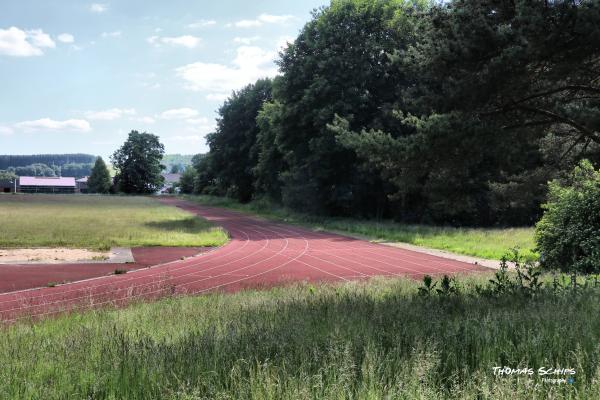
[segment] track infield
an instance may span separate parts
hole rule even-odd
[[[174,198],[166,198],[159,201],[199,215],[225,228],[232,239],[227,245],[194,257],[120,275],[108,276],[52,287],[0,294],[0,321],[13,322],[21,319],[38,318],[66,312],[105,306],[123,306],[133,301],[150,300],[173,295],[193,295],[217,291],[234,291],[246,288],[264,288],[296,281],[338,281],[361,280],[376,276],[421,278],[425,275],[457,274],[491,270],[482,267],[403,249],[390,247],[330,233],[313,231],[293,226],[271,222],[223,209],[202,206]]]

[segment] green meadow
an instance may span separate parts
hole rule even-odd
[[[24,322],[2,328],[0,339],[0,398],[7,399],[427,399],[600,399],[600,288],[591,286],[570,290],[541,290],[531,297],[518,292],[499,295],[482,295],[480,289],[492,275],[462,277],[454,284],[459,294],[419,296],[420,282],[406,279],[374,279],[368,282],[325,285],[301,284],[267,290],[168,299],[118,310],[106,309],[58,317],[33,324]],[[537,374],[538,369],[561,368],[575,370],[571,383],[550,384]],[[495,376],[494,367],[533,368],[534,375]]]
[[[82,195],[0,195],[0,220],[2,224],[0,231],[0,248],[46,247],[67,247],[74,248],[107,249],[114,246],[123,247],[150,246],[217,246],[227,242],[227,235],[223,230],[192,214],[170,206],[163,205],[149,197],[104,196]]]

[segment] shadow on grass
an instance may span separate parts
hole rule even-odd
[[[146,222],[144,225],[148,227],[156,230],[169,231],[175,231],[188,233],[193,234],[204,232],[213,229],[213,227],[196,217],[187,217],[189,218],[175,220],[159,221]]]

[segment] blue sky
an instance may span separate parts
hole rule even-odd
[[[325,0],[282,1],[268,0],[243,1],[117,0],[99,2],[75,0],[3,0],[0,6],[0,154],[66,153],[81,152],[108,156],[122,143],[131,129],[144,130],[160,135],[168,153],[192,154],[207,151],[204,136],[214,128],[215,111],[230,92],[265,76],[273,76],[278,72],[273,62],[280,47],[293,38],[310,18],[311,9],[328,4]]]

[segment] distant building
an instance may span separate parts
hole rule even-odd
[[[10,193],[15,192],[16,187],[17,189],[18,181],[16,185],[14,179],[0,179],[0,192],[3,193]]]
[[[75,193],[77,186],[74,177],[35,177],[21,176],[19,179],[18,191],[25,193]]]
[[[88,177],[82,177],[84,178],[76,179],[76,187],[78,192],[83,193],[88,193]]]
[[[179,183],[181,176],[181,174],[171,173],[163,173],[162,175],[164,179],[163,187],[160,189],[160,193],[174,193],[175,191],[174,186],[175,186]]]

